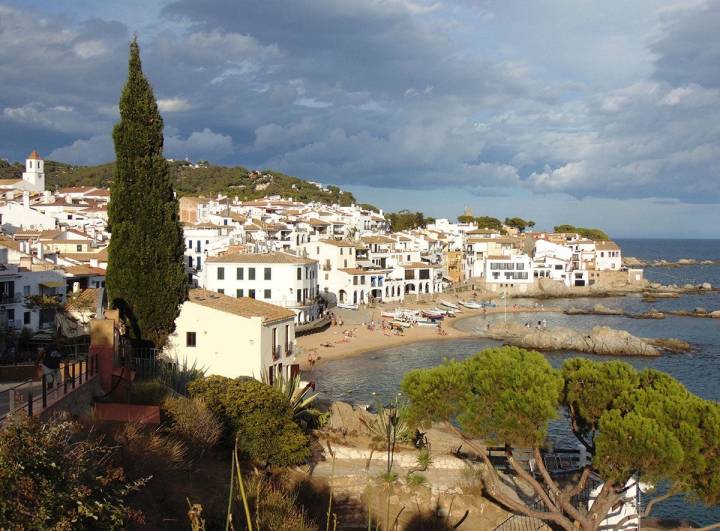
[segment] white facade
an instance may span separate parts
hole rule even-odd
[[[65,301],[66,291],[66,282],[62,271],[53,270],[51,265],[46,269],[33,270],[30,256],[26,260],[27,264],[18,266],[7,262],[7,249],[0,247],[0,262],[3,266],[0,270],[0,328],[7,330],[10,329],[18,331],[26,328],[33,332],[40,330],[53,330],[56,324],[55,315],[57,311],[53,308],[26,308],[26,297],[45,295],[56,298],[60,302]]]
[[[235,297],[248,297],[290,309],[296,314],[297,324],[308,322],[317,318],[319,311],[316,301],[319,294],[317,261],[281,252],[260,254],[233,254],[210,257],[206,261],[202,277],[202,288]]]
[[[523,253],[506,256],[488,256],[485,260],[485,277],[486,287],[492,291],[512,290],[518,292],[527,292],[534,281],[533,263],[529,256]]]
[[[605,242],[596,242],[595,261],[595,268],[600,271],[605,270],[620,270],[622,266],[622,256],[620,247],[612,241]]]
[[[190,364],[197,363],[198,368],[205,368],[208,375],[216,374],[232,378],[246,375],[261,380],[262,372],[268,372],[273,377],[280,372],[287,377],[293,376],[299,369],[295,354],[294,314],[288,310],[247,298],[239,299],[200,289],[192,289],[187,300],[183,305],[176,321],[176,329],[169,338],[164,353],[173,359],[186,360]]]
[[[41,192],[45,190],[44,160],[38,155],[36,151],[33,151],[26,160],[26,171],[23,173],[22,178],[25,184],[24,189],[32,191]]]
[[[19,203],[17,202],[9,202],[0,208],[0,224],[4,230],[28,229],[47,230],[51,230],[57,228],[57,220],[55,217],[45,214],[30,206],[28,202]]]

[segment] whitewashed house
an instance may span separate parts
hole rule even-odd
[[[300,324],[315,320],[319,313],[317,299],[319,294],[317,261],[283,252],[272,252],[256,254],[226,254],[207,258],[202,276],[202,288],[235,297],[249,297],[292,310],[296,316],[296,322]]]
[[[280,373],[285,377],[293,377],[300,371],[295,354],[295,333],[294,324],[295,314],[290,310],[247,297],[237,298],[202,289],[191,289],[175,323],[176,328],[168,340],[164,353],[172,359],[179,359],[206,369],[208,375],[220,375],[233,378],[241,376],[248,376],[260,379],[264,371],[273,379]]]
[[[620,270],[622,266],[622,255],[620,247],[614,241],[597,241],[595,244],[595,269],[600,271],[607,270]]]

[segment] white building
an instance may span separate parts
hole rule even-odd
[[[607,270],[620,270],[622,265],[622,256],[620,247],[614,241],[597,241],[595,244],[595,269],[600,271]]]
[[[66,293],[66,283],[63,271],[54,270],[52,264],[44,263],[34,264],[32,257],[26,256],[17,264],[8,263],[9,250],[5,247],[0,247],[0,329],[18,331],[26,328],[33,332],[41,330],[53,330],[56,325],[56,309],[51,307],[44,307],[40,305],[28,307],[28,297],[39,296],[45,296],[56,299],[60,303],[64,302]]]
[[[215,374],[233,378],[241,376],[248,376],[260,379],[263,372],[267,372],[271,379],[281,373],[286,377],[292,377],[299,372],[299,365],[296,361],[295,346],[294,313],[287,309],[250,298],[237,298],[201,289],[191,289],[175,323],[176,327],[165,348],[166,355],[206,369],[208,375]]]
[[[318,316],[319,310],[316,300],[319,294],[318,275],[318,265],[317,261],[283,252],[273,252],[261,254],[227,254],[207,258],[202,276],[202,288],[235,297],[247,297],[260,300],[292,310],[296,316],[296,322],[300,324],[314,320]]]
[[[26,159],[26,171],[23,173],[22,178],[25,184],[22,188],[30,191],[41,192],[45,190],[45,185],[44,162],[42,158],[34,149]]]
[[[486,284],[486,288],[492,291],[507,291],[523,293],[528,291],[534,282],[533,263],[530,257],[522,252],[517,254],[497,256],[487,256],[485,259],[485,271],[484,275]]]

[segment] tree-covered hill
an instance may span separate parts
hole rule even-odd
[[[279,195],[292,198],[303,202],[319,202],[346,205],[357,203],[353,194],[330,184],[323,189],[299,178],[268,170],[254,172],[240,166],[232,167],[209,165],[194,167],[183,161],[174,161],[170,165],[174,188],[179,196],[197,195],[214,196],[220,193],[243,200],[255,199],[272,195]],[[48,189],[53,190],[63,187],[84,186],[109,187],[114,171],[114,162],[95,166],[78,166],[47,160],[45,164],[46,181]],[[24,168],[23,163],[10,163],[0,160],[0,179],[21,178]]]

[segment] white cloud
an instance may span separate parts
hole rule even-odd
[[[234,150],[232,139],[230,136],[215,132],[208,128],[202,130],[192,132],[185,140],[177,136],[168,136],[165,140],[165,152],[167,156],[175,158],[183,158],[187,156],[193,159],[209,159],[226,156]]]
[[[157,100],[158,107],[161,112],[168,113],[178,112],[190,110],[193,106],[187,99],[179,97],[174,97],[172,98],[166,98]]]
[[[109,162],[113,161],[115,157],[113,142],[109,135],[97,135],[86,139],[80,139],[75,141],[70,145],[55,149],[47,157],[52,160],[61,161],[76,164],[91,165]]]

